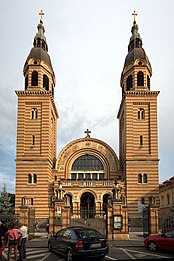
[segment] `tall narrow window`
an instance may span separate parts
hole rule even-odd
[[[35,174],[33,174],[33,183],[37,183],[37,175]]]
[[[28,174],[28,183],[32,183],[32,175],[30,174]]]
[[[43,86],[48,92],[49,88],[49,77],[48,79],[47,75],[43,75]]]
[[[141,71],[140,70],[137,74],[137,86],[144,86],[144,73]]]
[[[35,135],[32,135],[32,147],[34,147],[35,143]]]
[[[142,174],[140,172],[138,175],[138,183],[142,183]]]
[[[138,119],[145,119],[145,110],[142,108],[141,107],[138,111]]]
[[[147,174],[145,172],[143,175],[143,183],[147,183]]]
[[[32,86],[38,86],[38,72],[37,71],[33,71],[32,74]]]
[[[33,205],[34,204],[33,199],[32,197],[31,199],[31,205]]]
[[[143,135],[140,135],[140,146],[143,146]]]
[[[36,108],[32,108],[31,113],[31,119],[37,119],[38,117],[38,112]]]
[[[127,91],[131,90],[132,88],[132,84],[133,86],[132,81],[132,75],[129,75],[126,82]]]

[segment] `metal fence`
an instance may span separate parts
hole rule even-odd
[[[171,216],[167,217],[160,217],[159,220],[159,230],[164,231],[171,228],[174,228],[174,216]]]

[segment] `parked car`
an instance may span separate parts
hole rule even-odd
[[[149,236],[145,238],[144,243],[145,247],[151,251],[164,250],[173,250],[174,252],[174,229],[170,229],[163,233],[157,235]]]
[[[59,231],[53,236],[51,236],[48,240],[48,247],[50,251],[53,251],[65,257],[67,261],[71,261],[75,259],[80,258],[80,260],[93,258],[97,259],[101,259],[105,257],[108,253],[109,249],[108,244],[108,240],[104,237],[101,234],[101,233],[96,230],[91,228],[77,227],[68,227]]]

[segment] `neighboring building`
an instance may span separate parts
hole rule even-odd
[[[159,212],[159,216],[162,218],[168,218],[174,216],[174,176],[169,179],[170,180],[166,180],[161,184],[159,186],[160,204]]]
[[[16,212],[19,212],[19,208],[24,197],[29,198],[29,204],[35,208],[36,217],[46,219],[49,214],[49,208],[52,203],[52,200],[60,187],[63,194],[69,196],[71,206],[73,210],[88,210],[95,209],[105,211],[108,199],[113,196],[115,186],[119,186],[123,203],[128,206],[129,215],[132,225],[136,223],[138,224],[142,214],[141,212],[144,206],[148,206],[151,198],[155,199],[155,204],[159,205],[158,154],[157,102],[158,91],[151,91],[150,80],[152,73],[150,62],[142,46],[142,40],[138,31],[138,26],[134,18],[131,36],[128,47],[128,54],[126,57],[121,77],[122,98],[118,114],[120,134],[119,135],[119,158],[111,147],[103,141],[91,137],[89,129],[85,132],[87,137],[77,139],[71,142],[64,147],[56,160],[56,137],[58,113],[54,99],[55,77],[50,58],[48,54],[48,45],[44,34],[45,30],[41,19],[34,41],[34,45],[25,63],[23,72],[25,79],[25,89],[16,91],[18,99],[17,139],[16,162]]]

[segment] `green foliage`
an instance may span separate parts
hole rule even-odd
[[[6,185],[4,182],[4,186],[0,195],[0,213],[2,216],[5,215],[9,215],[14,214],[14,195],[7,192]]]

